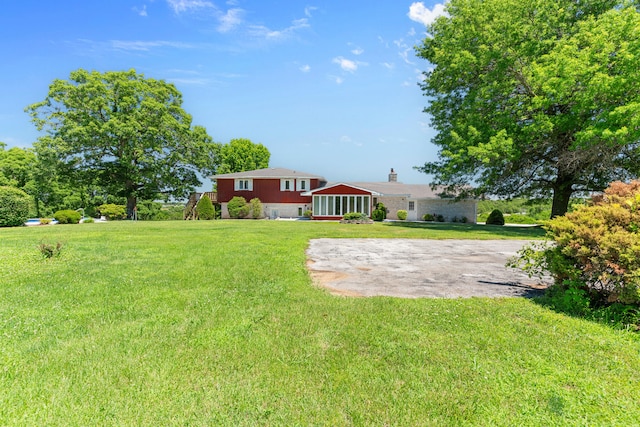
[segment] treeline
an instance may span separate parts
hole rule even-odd
[[[492,200],[480,200],[477,207],[478,221],[485,222],[490,213],[496,209],[502,212],[506,223],[519,224],[536,224],[550,219],[552,208],[552,199],[530,199],[521,197],[519,198]],[[586,199],[578,198],[572,198],[569,204],[569,212],[573,211],[576,207],[584,204]]]

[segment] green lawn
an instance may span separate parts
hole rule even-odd
[[[393,425],[397,426],[490,425],[637,426],[640,419],[640,342],[634,334],[558,314],[525,299],[416,299],[335,297],[312,285],[306,271],[304,251],[311,237],[455,238],[532,238],[540,236],[541,230],[437,224],[422,227],[379,224],[346,226],[337,223],[248,221],[115,223],[0,229],[0,425],[44,426],[291,425]],[[64,242],[61,257],[45,260],[39,255],[38,244]]]

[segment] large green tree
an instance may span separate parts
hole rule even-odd
[[[173,84],[145,77],[134,70],[102,73],[80,69],[71,73],[69,80],[54,79],[45,100],[27,107],[36,127],[47,134],[35,144],[37,151],[56,158],[59,171],[69,180],[83,187],[97,186],[106,193],[127,198],[128,216],[132,214],[138,199],[152,200],[161,196],[184,197],[200,183],[196,172],[211,172],[215,160],[209,156],[216,151],[204,127],[191,127],[191,116],[182,109],[182,96]]]
[[[473,184],[477,192],[509,196],[518,195],[542,197],[553,194],[552,216],[564,214],[573,193],[603,189],[612,180],[637,176],[639,170],[640,112],[640,17],[635,3],[612,0],[451,0],[447,6],[447,14],[428,27],[428,35],[417,49],[417,54],[431,63],[421,87],[430,100],[425,110],[431,117],[436,134],[432,142],[439,147],[438,160],[427,163],[418,169],[434,176],[434,182],[458,189]]]
[[[269,165],[270,153],[266,147],[259,143],[254,143],[248,139],[239,138],[241,139],[233,139],[227,144],[220,146],[219,159],[220,164],[217,170],[218,173],[228,173],[241,172],[251,170],[267,168]]]

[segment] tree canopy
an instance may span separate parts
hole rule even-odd
[[[439,147],[438,161],[428,162],[418,169],[434,176],[434,182],[458,189],[468,188],[472,182],[476,192],[508,196],[518,195],[543,197],[553,192],[552,216],[565,214],[572,193],[604,189],[610,181],[637,176],[639,170],[640,126],[640,17],[635,3],[612,0],[451,0],[447,6],[447,16],[440,17],[428,29],[428,35],[417,49],[418,56],[429,61],[431,66],[420,86],[430,102],[424,111],[431,116],[433,126],[437,133],[432,142]]]
[[[269,167],[270,153],[266,147],[260,143],[256,144],[248,139],[239,138],[241,139],[233,139],[227,144],[222,145],[219,152],[220,160],[220,164],[217,170],[218,173],[228,173],[241,172],[250,170],[261,169]]]
[[[38,130],[47,132],[35,145],[37,152],[49,159],[48,164],[56,163],[56,169],[68,179],[78,185],[98,187],[108,194],[127,198],[127,215],[131,215],[139,198],[151,200],[160,196],[184,197],[200,183],[196,172],[206,173],[215,170],[214,156],[218,149],[203,127],[191,127],[191,116],[182,109],[182,95],[173,84],[145,77],[134,70],[102,73],[80,69],[71,73],[69,80],[54,80],[44,101],[28,106],[27,110]]]

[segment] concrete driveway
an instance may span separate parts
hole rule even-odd
[[[445,298],[468,297],[529,297],[541,294],[551,281],[528,277],[524,272],[505,267],[506,261],[529,241],[519,240],[435,240],[413,239],[312,239],[307,250],[309,270],[316,283],[329,289],[332,293],[351,296],[390,296],[410,298],[425,297],[441,297]]]

